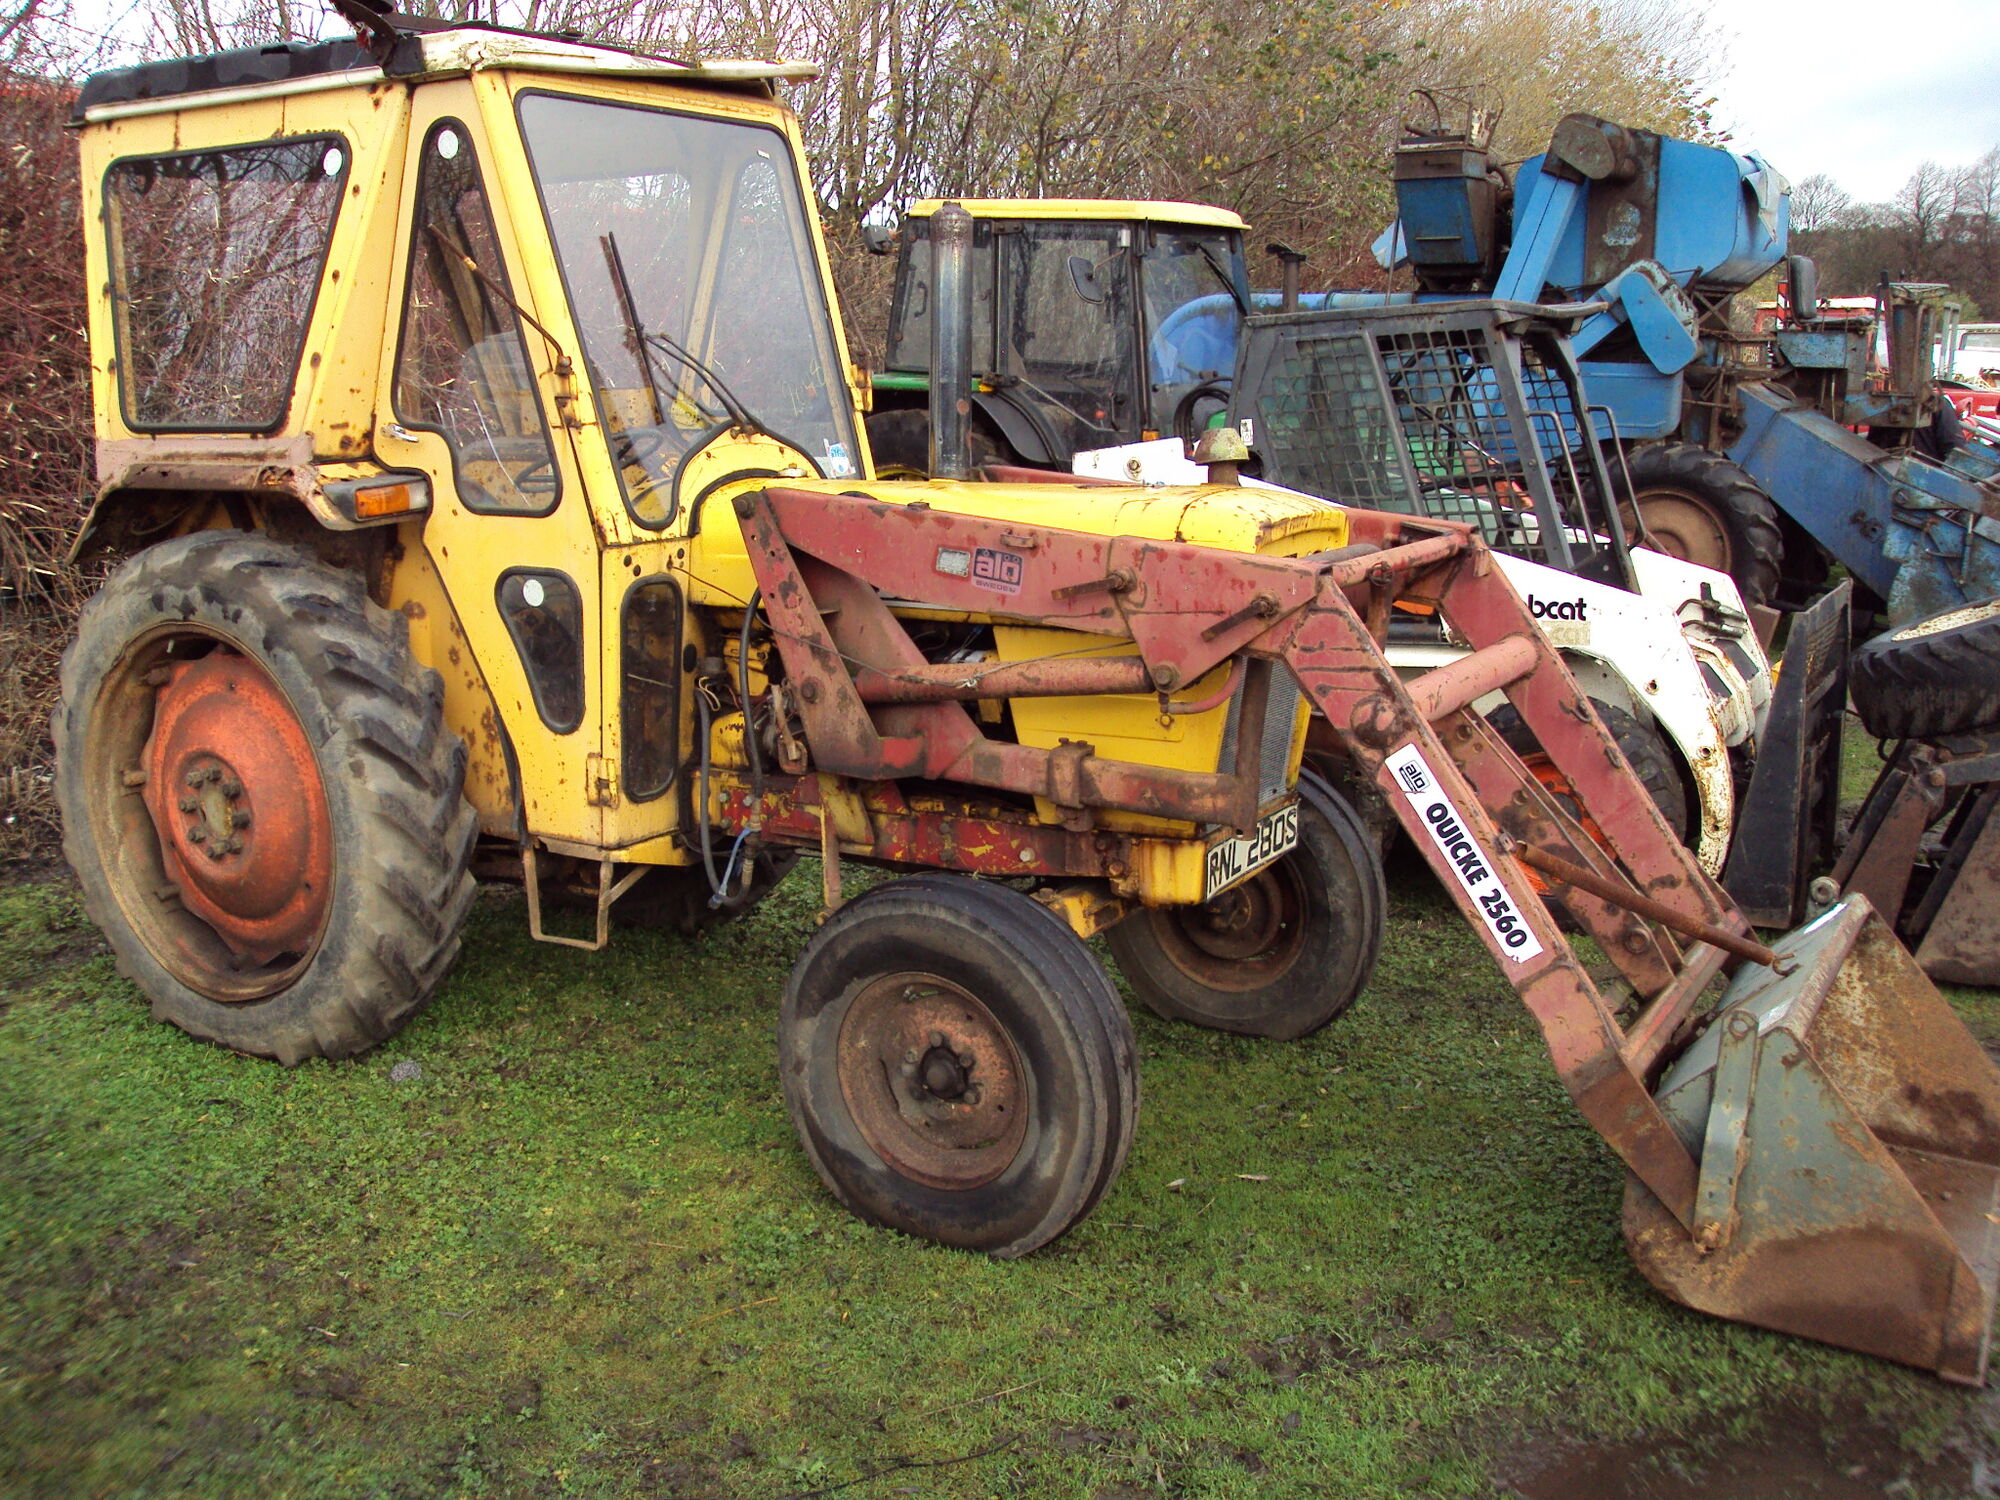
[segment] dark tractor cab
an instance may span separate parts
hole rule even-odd
[[[1248,298],[1242,220],[1229,211],[1182,203],[960,199],[974,219],[972,275],[973,458],[1066,469],[1075,452],[1178,434],[1190,443],[1227,404],[1238,329]],[[879,473],[923,474],[928,466],[931,317],[931,201],[913,206],[896,237],[898,254],[884,371],[875,374],[869,438]]]

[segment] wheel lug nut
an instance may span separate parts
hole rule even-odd
[[[219,861],[224,857],[226,851],[219,842],[207,846],[207,853],[212,860]]]
[[[180,812],[192,814],[198,810],[198,801],[195,797],[187,796],[179,799],[178,805]]]
[[[975,1059],[970,1051],[957,1053],[957,1059],[961,1067],[968,1070],[973,1067]]]
[[[904,1055],[904,1059],[905,1063],[914,1065],[918,1061],[920,1054],[915,1048],[907,1049]]]
[[[237,809],[230,813],[233,827],[240,829],[249,827],[252,819],[248,810]]]
[[[186,836],[189,841],[195,843],[200,843],[206,840],[208,831],[205,825],[197,824],[188,828]]]
[[[929,1042],[932,1047],[941,1047],[945,1044],[945,1039],[941,1031],[931,1031],[929,1038]]]
[[[204,772],[198,769],[188,772],[185,778],[185,784],[192,789],[197,789],[205,783],[206,778]]]
[[[243,788],[240,782],[232,778],[223,782],[220,789],[225,798],[233,799],[242,795]]]

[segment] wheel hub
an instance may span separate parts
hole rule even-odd
[[[152,731],[143,755],[146,805],[159,840],[162,862],[185,908],[212,928],[236,959],[258,965],[311,951],[325,922],[332,888],[332,827],[316,759],[290,704],[267,674],[245,658],[220,649],[198,660],[170,665],[156,695]]]
[[[1699,497],[1676,489],[1651,489],[1638,494],[1637,507],[1647,535],[1666,553],[1681,560],[1728,573],[1733,559],[1733,549],[1728,529],[1709,504]]]
[[[1190,913],[1186,925],[1189,941],[1210,957],[1228,962],[1242,961],[1267,951],[1281,938],[1285,924],[1285,904],[1269,872],[1254,877]]]
[[[839,1083],[850,1113],[867,1144],[899,1173],[932,1187],[969,1191],[995,1180],[1013,1162],[1025,1137],[1029,1102],[1023,1072],[1011,1038],[993,1013],[967,990],[932,975],[904,974],[879,978],[856,995],[843,1018],[837,1043]]]

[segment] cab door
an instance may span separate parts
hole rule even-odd
[[[375,455],[392,468],[422,472],[434,496],[422,543],[498,707],[497,751],[518,767],[520,811],[529,835],[585,851],[602,843],[604,788],[600,541],[584,491],[566,415],[574,394],[555,335],[539,330],[562,320],[531,305],[517,224],[540,226],[536,205],[511,203],[497,186],[496,157],[515,142],[493,142],[482,124],[473,82],[421,87],[415,94],[397,252],[400,270],[374,434]]]

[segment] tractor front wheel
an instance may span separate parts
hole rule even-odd
[[[90,915],[108,939],[120,968],[151,1000],[154,1015],[206,1041],[284,1062],[353,1055],[389,1037],[426,1001],[453,960],[475,887],[467,869],[477,824],[462,794],[466,751],[442,721],[442,683],[411,657],[400,620],[371,602],[358,578],[323,566],[304,550],[241,532],[202,532],[157,545],[121,566],[85,608],[65,661],[53,727],[66,850]]]
[[[1215,1029],[1286,1040],[1303,1037],[1326,1025],[1352,1003],[1375,966],[1386,914],[1386,889],[1376,841],[1340,796],[1318,777],[1306,772],[1299,779],[1300,835],[1292,851],[1203,906],[1144,909],[1108,931],[1107,940],[1133,990],[1157,1015]]]
[[[1087,1215],[1121,1169],[1137,1116],[1136,1047],[1116,991],[1086,945],[1059,919],[1019,891],[961,876],[921,875],[877,887],[843,906],[822,926],[796,963],[781,1009],[779,1051],[784,1096],[806,1154],[835,1197],[863,1219],[952,1246],[1012,1259],[1045,1245]]]

